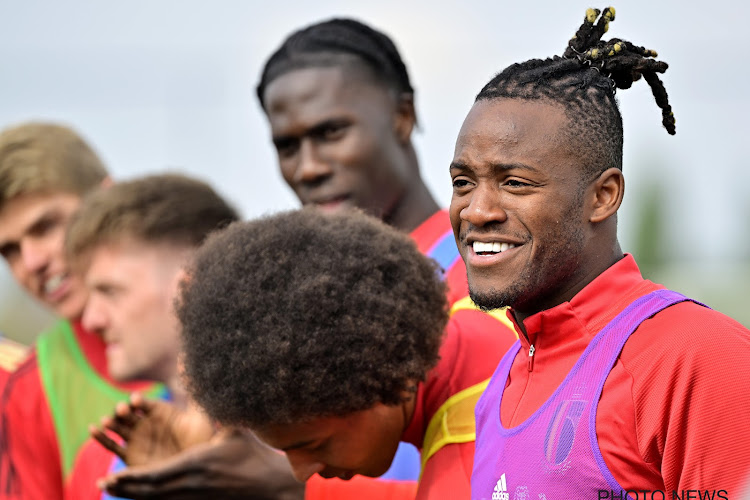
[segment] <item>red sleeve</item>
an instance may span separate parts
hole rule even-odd
[[[305,500],[348,500],[352,499],[363,500],[414,500],[416,493],[417,483],[410,481],[383,480],[361,476],[355,476],[350,480],[344,481],[337,478],[325,479],[316,474],[309,479],[306,484]]]
[[[464,261],[460,259],[445,273],[445,282],[447,286],[447,297],[449,305],[453,305],[457,301],[466,297],[469,295],[467,276]]]
[[[425,384],[423,432],[432,417],[447,399],[457,393],[490,378],[502,357],[517,339],[515,332],[494,317],[475,309],[460,309],[453,313],[448,323],[440,352],[440,360],[437,366],[431,371]]]
[[[471,499],[471,487],[470,483],[475,445],[474,441],[466,443],[446,445],[439,450],[428,460],[422,473],[416,500],[459,499]]]
[[[96,485],[97,480],[106,476],[110,472],[115,456],[94,440],[89,440],[82,447],[76,459],[75,464],[65,488],[65,500],[101,500],[103,493]]]
[[[45,500],[61,498],[63,493],[59,450],[51,414],[43,391],[35,352],[9,377],[2,398],[2,420],[0,424],[0,495],[1,500]]]
[[[722,489],[726,498],[740,498],[750,479],[750,393],[747,386],[750,375],[750,331],[724,315],[686,301],[668,308],[642,324],[626,343],[620,358],[633,383],[627,386],[632,402],[639,460],[658,469],[666,492],[701,491],[715,492],[715,498]],[[602,450],[615,478],[625,486],[632,478],[631,468],[612,458],[622,456],[622,450]],[[615,408],[603,408],[604,394],[598,411],[619,411]],[[607,379],[604,390],[609,391],[617,390]],[[597,425],[608,425],[603,420],[597,419]]]

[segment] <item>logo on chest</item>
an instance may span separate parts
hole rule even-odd
[[[582,415],[588,404],[586,400],[576,399],[562,401],[558,406],[547,428],[544,445],[545,466],[549,472],[563,473],[569,469],[571,464],[569,456],[575,442],[583,437],[579,435],[579,426]]]

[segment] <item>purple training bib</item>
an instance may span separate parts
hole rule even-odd
[[[500,407],[503,393],[512,363],[521,346],[519,340],[503,358],[475,409],[477,434],[473,473],[471,480],[472,500],[546,500],[576,498],[597,500],[600,489],[614,493],[611,498],[624,493],[604,462],[597,440],[595,427],[596,411],[604,384],[627,339],[643,321],[669,306],[690,299],[680,294],[667,290],[657,290],[634,301],[596,335],[561,384],[547,401],[523,423],[511,429],[504,428],[500,420]]]

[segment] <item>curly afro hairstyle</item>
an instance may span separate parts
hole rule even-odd
[[[177,312],[183,327],[186,372],[192,394],[213,419],[225,424],[256,428],[268,424],[294,424],[320,417],[341,416],[373,407],[377,402],[393,406],[403,401],[404,391],[413,390],[413,382],[424,380],[428,371],[436,365],[443,332],[448,316],[445,289],[436,264],[421,254],[409,237],[375,219],[358,212],[338,215],[323,214],[313,209],[304,209],[235,224],[212,236],[199,251],[181,291]]]

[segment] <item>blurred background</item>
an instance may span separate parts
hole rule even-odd
[[[606,7],[579,0],[522,2],[474,1],[459,2],[318,0],[314,2],[234,0],[129,0],[125,2],[0,0],[0,128],[31,119],[59,121],[74,127],[96,148],[117,180],[168,169],[179,170],[209,181],[249,218],[298,205],[278,174],[268,128],[255,97],[255,86],[264,60],[293,29],[334,16],[354,16],[386,32],[395,40],[407,64],[415,87],[420,129],[415,138],[424,176],[441,204],[447,207],[451,191],[448,169],[457,132],[479,89],[497,72],[512,62],[560,54],[583,18],[586,7]],[[644,81],[618,93],[624,120],[626,195],[619,217],[621,243],[626,251],[634,253],[646,277],[696,298],[750,326],[750,173],[747,149],[750,96],[747,92],[750,56],[742,35],[750,7],[736,0],[711,9],[707,2],[629,0],[616,3],[617,16],[605,38],[620,37],[656,50],[671,67],[663,78],[677,119],[677,136],[669,136],[660,124],[660,113]],[[16,288],[4,264],[0,262],[0,332],[28,344],[52,317]]]

